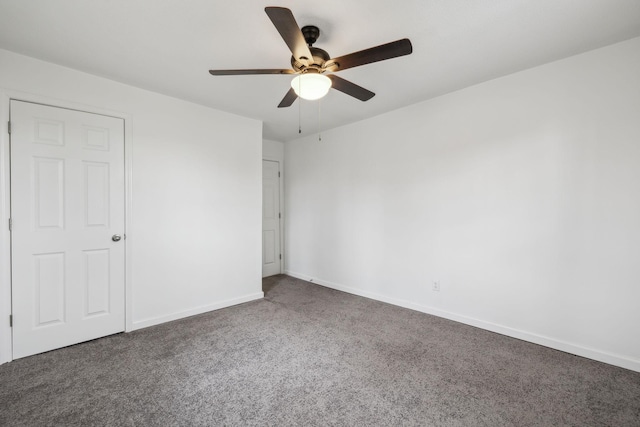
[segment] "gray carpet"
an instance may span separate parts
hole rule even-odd
[[[308,426],[312,425],[399,426],[640,426],[640,374],[442,319],[325,288],[284,276],[265,279],[265,299],[126,334],[120,334],[0,365],[0,426],[202,426],[225,425]]]

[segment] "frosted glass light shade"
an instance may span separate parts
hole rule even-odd
[[[308,100],[316,100],[325,96],[328,92],[331,86],[331,80],[326,76],[314,73],[308,73],[306,74],[302,74],[294,78],[291,83],[291,86],[297,95],[302,98]]]

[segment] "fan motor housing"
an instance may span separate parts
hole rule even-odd
[[[315,68],[319,70],[322,70],[325,63],[327,61],[331,58],[328,53],[322,49],[314,47],[309,47],[310,51],[313,57],[313,63],[308,66],[298,61],[295,57],[291,56],[291,64],[293,69],[298,72],[304,71],[306,69],[311,68]]]
[[[297,72],[303,72],[313,70],[319,73],[323,73],[327,71],[326,62],[330,59],[330,55],[325,50],[312,46],[316,41],[320,34],[319,28],[315,26],[309,25],[301,28],[302,33],[308,46],[313,58],[313,62],[308,66],[298,61],[295,57],[291,56],[291,64],[293,69]]]

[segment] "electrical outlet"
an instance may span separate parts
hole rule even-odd
[[[438,292],[440,291],[440,281],[433,281],[432,284],[432,290]]]

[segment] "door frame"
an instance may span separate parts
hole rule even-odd
[[[132,229],[132,148],[133,143],[132,132],[132,116],[127,113],[115,111],[75,102],[47,97],[29,93],[0,88],[0,119],[2,123],[0,135],[0,364],[13,361],[12,329],[9,325],[9,317],[12,313],[11,274],[11,234],[9,230],[9,221],[11,209],[10,198],[10,151],[8,127],[11,100],[29,102],[118,118],[124,120],[125,222],[125,332],[133,331],[132,264],[132,249],[135,236]]]
[[[263,153],[262,160],[278,162],[280,175],[279,180],[279,206],[281,217],[279,220],[280,228],[279,238],[280,242],[280,252],[283,256],[280,260],[280,274],[284,273],[285,269],[285,258],[284,229],[285,217],[286,215],[284,207],[284,158],[274,155]],[[261,185],[264,185],[262,181],[261,179]],[[261,260],[262,258],[262,250],[261,252]],[[261,209],[262,211],[262,204]]]

